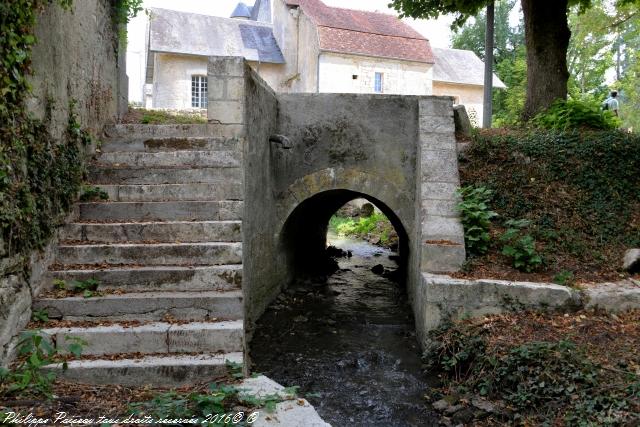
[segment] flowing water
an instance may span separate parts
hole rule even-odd
[[[381,263],[387,272],[397,269],[393,252],[372,245],[366,242],[340,238],[330,234],[328,243],[353,253],[353,257],[339,259],[340,270],[325,280],[309,280],[291,287],[272,304],[258,323],[251,347],[252,371],[263,373],[285,386],[300,386],[299,391],[314,405],[321,416],[334,427],[351,426],[438,426],[438,418],[427,406],[423,397],[429,388],[429,382],[421,370],[420,352],[416,340],[412,313],[403,287],[384,276],[372,273],[372,267]]]

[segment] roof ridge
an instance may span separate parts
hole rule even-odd
[[[426,37],[422,36],[419,38],[415,37],[411,37],[399,35],[395,35],[383,33],[374,33],[376,32],[358,30],[350,28],[346,28],[337,26],[333,26],[320,24],[315,24],[319,27],[329,28],[334,29],[359,33],[388,37],[406,39],[410,40],[429,41]]]

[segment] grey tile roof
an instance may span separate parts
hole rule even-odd
[[[271,23],[272,21],[271,4],[271,0],[255,0],[255,3],[251,10],[251,19],[255,21],[266,22]]]
[[[238,3],[231,15],[231,18],[236,18],[240,17],[247,18],[251,18],[252,12],[250,8],[245,4],[245,3],[242,2]]]
[[[436,48],[432,48],[435,58],[435,62],[433,76],[434,81],[458,84],[466,84],[484,86],[484,63],[474,52],[466,50]],[[493,85],[497,88],[506,88],[503,82],[494,74],[493,79]]]
[[[205,56],[240,56],[250,61],[256,61],[281,64],[285,62],[284,58],[273,35],[271,26],[265,23],[248,20],[225,18],[174,11],[165,9],[153,8],[151,12],[149,31],[149,52],[155,52],[183,54]]]

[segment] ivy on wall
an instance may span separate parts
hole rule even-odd
[[[29,77],[31,73],[31,50],[36,41],[34,30],[38,13],[48,4],[55,3],[67,10],[71,8],[73,0],[4,0],[0,5],[0,258],[28,253],[32,249],[42,248],[51,236],[62,214],[69,209],[76,197],[84,177],[84,165],[81,147],[90,141],[90,136],[81,129],[71,104],[67,131],[62,140],[55,140],[47,130],[49,114],[41,121],[32,117],[27,110],[25,102],[30,92]],[[114,25],[124,25],[141,10],[142,0],[112,0]],[[48,101],[47,112],[56,107],[52,101]]]

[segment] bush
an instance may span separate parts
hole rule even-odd
[[[491,219],[497,216],[498,214],[489,209],[488,204],[492,197],[492,191],[482,187],[467,186],[460,189],[458,193],[462,198],[462,202],[458,204],[458,208],[461,214],[465,235],[465,245],[468,252],[476,254],[483,254],[488,251],[490,242],[490,235],[489,231],[491,224]]]
[[[394,230],[393,226],[385,215],[375,211],[370,217],[361,217],[356,219],[343,217],[335,215],[331,217],[329,224],[329,229],[341,236],[348,236],[360,238],[365,238],[372,234],[379,234],[380,238],[380,243],[385,244],[389,243],[390,237]]]
[[[508,220],[505,224],[507,229],[500,239],[505,244],[502,251],[502,254],[512,259],[513,266],[519,270],[527,272],[531,272],[541,265],[543,261],[536,249],[535,240],[529,233],[525,234],[524,229],[529,226],[530,221],[526,220]]]
[[[566,130],[574,128],[586,128],[604,130],[609,130],[617,128],[621,125],[621,121],[610,111],[603,111],[597,103],[579,100],[559,100],[554,102],[547,110],[540,113],[532,119],[533,124],[546,129],[559,130]]]

